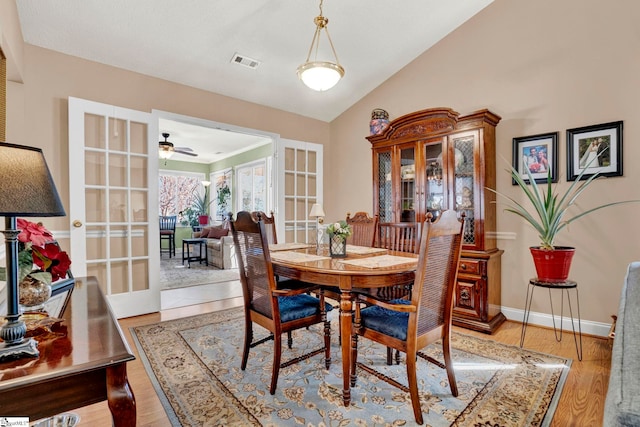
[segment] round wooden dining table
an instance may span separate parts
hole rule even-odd
[[[315,245],[311,247],[282,251],[271,250],[271,259],[274,272],[277,276],[300,280],[328,287],[339,288],[340,294],[340,331],[343,379],[343,401],[345,406],[349,406],[351,399],[350,385],[351,377],[350,348],[353,308],[352,290],[357,289],[371,289],[413,283],[419,255],[376,248],[352,247],[347,246],[347,256],[343,258],[331,258],[327,247],[322,246],[318,249]]]

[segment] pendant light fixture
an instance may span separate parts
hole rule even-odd
[[[339,63],[336,52],[329,34],[327,27],[329,20],[322,15],[322,10],[323,0],[320,0],[320,15],[315,17],[314,21],[316,28],[306,61],[296,69],[298,76],[303,83],[310,88],[317,91],[325,91],[335,86],[345,73],[344,69]],[[336,62],[322,61],[318,61],[317,57],[322,29],[325,32]],[[311,62],[312,51],[314,54],[314,58]]]

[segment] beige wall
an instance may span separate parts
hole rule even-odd
[[[13,142],[39,146],[43,149],[64,203],[68,207],[68,132],[67,97],[72,96],[147,112],[156,109],[279,134],[285,138],[325,144],[329,141],[329,124],[297,115],[230,98],[69,56],[25,44],[24,51],[25,64],[24,84],[12,84],[8,96],[8,108],[14,120],[8,122],[7,137]],[[51,220],[53,229],[60,230],[68,229],[68,218]]]
[[[68,206],[67,151],[67,96],[73,96],[145,111],[158,109],[276,133],[288,138],[325,144],[325,208],[328,219],[343,217],[346,211],[372,210],[371,151],[366,137],[371,110],[377,106],[388,110],[393,118],[420,109],[445,106],[464,114],[486,107],[503,117],[497,129],[498,155],[510,160],[512,137],[560,130],[560,186],[566,186],[565,129],[624,119],[624,177],[606,179],[596,183],[580,205],[586,207],[623,198],[640,198],[640,170],[636,161],[640,156],[638,111],[640,63],[640,33],[636,24],[640,11],[640,2],[625,0],[606,2],[599,0],[497,0],[491,5],[356,104],[330,124],[98,64],[15,42],[15,17],[7,17],[5,2],[0,2],[0,28],[4,50],[7,42],[18,55],[18,69],[22,69],[24,83],[9,83],[8,140],[43,147],[66,207]],[[578,247],[571,275],[580,285],[583,319],[607,323],[616,311],[626,264],[640,258],[640,231],[634,224],[640,210],[640,205],[604,211],[575,224],[557,242]],[[527,247],[537,243],[537,237],[514,218],[498,212],[498,231],[514,238],[500,240],[499,245],[504,249],[502,303],[507,307],[523,309],[526,280],[534,273]],[[500,168],[497,190],[517,196],[507,173]],[[548,313],[547,301],[541,292],[532,310]],[[51,228],[61,231],[69,227],[67,218],[58,220]]]
[[[434,107],[450,107],[463,114],[486,107],[503,117],[497,130],[498,165],[501,157],[511,160],[512,137],[559,131],[559,168],[560,186],[566,189],[566,129],[620,120],[624,120],[624,176],[595,182],[580,204],[581,209],[620,199],[640,198],[640,125],[638,104],[640,97],[640,31],[636,22],[640,16],[640,2],[629,0],[606,2],[599,0],[496,0],[492,4],[368,95],[333,122],[331,128],[331,145],[325,157],[333,160],[325,165],[326,188],[348,185],[349,192],[325,191],[325,209],[330,217],[336,217],[348,210],[372,210],[371,162],[354,168],[352,159],[371,158],[370,144],[366,139],[371,110],[376,107],[388,110],[392,119],[413,111]],[[636,223],[640,210],[638,204],[601,211],[572,224],[556,243],[578,247],[570,275],[579,283],[582,318],[609,324],[611,314],[617,313],[618,301],[627,263],[640,259],[640,228]],[[499,246],[503,249],[502,306],[523,309],[527,279],[535,273],[527,247],[538,244],[537,236],[513,216],[498,210],[498,231],[516,238],[499,240]],[[520,198],[504,167],[499,167],[498,190]],[[539,291],[532,310],[549,313],[548,298]]]

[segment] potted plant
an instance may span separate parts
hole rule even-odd
[[[203,226],[209,224],[209,207],[210,203],[209,201],[208,186],[206,186],[205,191],[203,195],[196,193],[192,206],[193,210],[198,213],[198,221],[199,225]]]
[[[189,207],[179,212],[180,217],[181,221],[181,225],[186,226],[191,226],[194,232],[199,225],[198,216],[199,218],[199,212],[192,207]]]
[[[539,280],[550,282],[560,282],[567,279],[575,248],[555,246],[554,242],[558,234],[571,223],[595,211],[608,207],[627,203],[640,202],[640,200],[630,200],[607,203],[567,217],[569,209],[573,206],[578,198],[599,175],[599,171],[583,181],[582,178],[590,164],[596,157],[584,168],[566,191],[561,193],[553,186],[551,170],[548,171],[546,183],[542,187],[536,183],[529,168],[525,168],[529,182],[524,180],[518,171],[511,165],[511,176],[530,203],[531,207],[527,207],[513,198],[490,188],[486,188],[505,199],[508,206],[505,210],[519,216],[535,229],[540,239],[540,246],[530,248]]]

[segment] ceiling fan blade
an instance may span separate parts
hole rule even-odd
[[[186,151],[182,148],[175,148],[174,151],[176,153],[192,156],[198,156],[198,154],[193,152],[192,150]]]
[[[175,147],[175,150],[177,150],[193,152],[194,150],[188,147]]]

